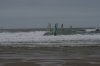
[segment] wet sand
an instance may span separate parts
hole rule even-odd
[[[22,47],[0,47],[0,65],[5,66],[100,66],[100,47],[37,47],[33,48],[32,46],[32,48]]]
[[[93,63],[95,64],[87,63],[66,63],[62,66],[100,66],[100,64],[97,64]]]
[[[34,62],[17,62],[15,63],[8,63],[2,66],[43,66]],[[87,63],[66,63],[61,66],[100,66],[100,63],[97,64],[93,63],[95,64]]]
[[[40,66],[40,65],[34,62],[17,62],[15,63],[9,63],[2,65],[5,66]]]

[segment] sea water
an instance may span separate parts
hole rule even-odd
[[[29,62],[29,61],[38,63],[39,64],[42,66],[68,66],[67,64],[71,63],[71,64],[73,63],[78,64],[76,63],[87,64],[85,63],[90,64],[96,65],[94,64],[100,64],[100,34],[89,34],[81,35],[83,34],[67,35],[59,35],[55,36],[51,35],[45,36],[43,35],[48,31],[32,31],[28,32],[1,32],[0,35],[0,62],[1,66],[4,64],[8,63],[21,62]]]

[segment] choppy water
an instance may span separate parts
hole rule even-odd
[[[88,64],[92,64],[96,66],[95,64],[99,64],[100,66],[100,34],[91,34],[83,35],[79,34],[71,35],[60,35],[54,36],[52,35],[48,36],[44,36],[44,33],[47,31],[33,31],[29,32],[13,32],[15,33],[9,32],[4,32],[0,33],[0,65],[2,66],[3,64],[17,62],[26,61],[30,61],[35,62],[41,65],[42,66],[75,66],[73,65],[68,65],[66,64],[75,63]]]
[[[90,45],[88,46],[94,45],[99,46],[100,42],[100,34],[87,34],[83,35],[85,34],[81,34],[67,35],[62,35],[52,36],[54,35],[45,36],[43,35],[47,32],[45,31],[35,31],[31,32],[13,32],[15,33],[8,32],[4,32],[0,33],[0,45],[2,45],[9,46],[7,45],[12,46],[22,46],[22,45],[26,46],[24,45],[29,46],[81,46],[79,45],[84,46]]]
[[[100,47],[96,46],[90,46],[86,47],[86,46],[84,47],[33,47],[35,48],[29,47],[31,48],[27,47],[0,47],[0,62],[1,66],[3,64],[15,62],[22,61],[31,61],[35,62],[39,64],[41,64],[41,66],[64,66],[64,64],[69,63],[83,63],[96,64],[100,64]]]

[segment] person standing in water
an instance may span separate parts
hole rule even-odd
[[[51,24],[48,24],[48,31],[51,32],[53,30],[51,28]]]
[[[54,36],[58,35],[57,34],[58,24],[55,24],[54,29]]]
[[[64,30],[63,24],[61,24],[61,32],[65,31]]]

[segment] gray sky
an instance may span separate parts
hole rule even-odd
[[[65,27],[70,27],[68,26],[73,25],[75,27],[100,27],[100,0],[0,0],[0,28],[28,28],[47,27],[48,23],[51,23],[53,25],[56,23],[61,24],[63,23]]]

